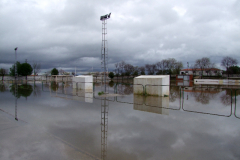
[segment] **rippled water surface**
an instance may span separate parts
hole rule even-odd
[[[151,96],[133,95],[133,85],[109,83],[108,88],[109,96],[99,96],[97,92],[101,91],[101,85],[95,84],[93,93],[80,90],[74,90],[71,83],[39,82],[37,83],[19,84],[17,90],[13,84],[5,82],[0,84],[0,160],[27,160],[51,160],[56,159],[61,160],[90,159],[126,160],[191,159],[215,159],[219,160],[224,159],[240,160],[240,109],[239,102],[240,98],[238,86],[201,86],[183,87],[179,86],[175,83],[170,86],[170,93],[169,97],[159,97]]]

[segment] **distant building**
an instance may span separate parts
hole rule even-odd
[[[196,68],[194,69],[182,69],[180,72],[181,75],[193,75],[202,76],[200,75],[209,76],[213,76],[222,75],[222,70],[215,68],[209,68],[201,70],[202,69]]]

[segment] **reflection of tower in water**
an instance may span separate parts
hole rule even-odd
[[[18,120],[17,115],[17,102],[18,96],[17,98],[18,87],[17,80],[15,80],[15,120],[19,121]]]
[[[107,139],[108,123],[108,116],[109,102],[106,98],[105,96],[105,98],[101,100],[101,158],[102,160],[106,160],[107,158]]]

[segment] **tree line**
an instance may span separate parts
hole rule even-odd
[[[26,76],[26,80],[27,80],[27,76],[32,74],[37,75],[41,70],[41,65],[38,63],[33,63],[31,66],[30,64],[26,62],[24,63],[16,62],[16,63],[12,65],[12,66],[9,70],[8,72],[8,69],[1,68],[0,71],[0,76],[2,76],[2,80],[4,80],[4,76],[8,74],[11,76],[16,76],[14,75],[22,76]],[[15,72],[15,66],[16,68],[16,75]]]
[[[119,62],[115,64],[115,70],[114,68],[115,75],[116,77],[120,77],[127,76],[127,77],[132,76],[144,75],[146,74],[150,75],[171,74],[175,74],[179,72],[183,67],[183,66],[182,62],[178,61],[177,60],[173,58],[168,58],[170,59],[164,59],[156,63],[152,64],[145,64],[145,66],[137,67],[139,66],[134,66],[124,61]]]
[[[168,75],[176,74],[180,74],[180,72],[183,68],[183,63],[180,61],[178,61],[174,58],[167,58],[169,59],[164,59],[156,63],[152,64],[145,64],[145,66],[137,67],[139,66],[134,66],[124,61],[119,62],[115,64],[115,68],[112,73],[111,71],[109,76],[110,78],[117,77],[122,77],[122,79],[125,75],[128,79],[131,76],[135,77],[139,75],[161,75],[170,74]],[[207,74],[212,72],[210,71],[213,70],[217,68],[215,64],[216,63],[211,62],[210,58],[206,57],[204,57],[200,59],[197,59],[193,65],[187,67],[191,69],[195,74],[196,70],[200,70],[201,72],[206,71]],[[227,56],[223,58],[221,62],[221,66],[225,67],[227,69],[223,73],[231,74],[240,74],[240,68],[237,66],[238,62],[237,60],[231,57]]]
[[[128,78],[131,76],[135,77],[139,75],[163,75],[168,74],[170,75],[175,74],[179,74],[181,70],[183,67],[183,63],[180,61],[178,61],[174,58],[167,58],[169,59],[164,59],[156,63],[152,64],[146,64],[143,66],[134,66],[131,64],[127,63],[124,61],[119,62],[115,64],[115,68],[113,72],[111,73],[111,77],[122,77],[126,76]],[[17,66],[17,75],[26,76],[26,80],[27,79],[27,75],[31,75],[32,74],[37,75],[41,70],[41,65],[38,63],[33,63],[31,66],[28,62],[23,63],[17,62],[17,63],[12,65],[12,66],[9,70],[9,75],[11,76],[15,76],[15,66]],[[204,69],[207,73],[210,73],[212,69],[216,69],[216,65],[213,63],[211,61],[208,57],[204,57],[200,59],[197,59],[193,65],[189,66],[189,69],[192,69],[193,72],[196,72],[197,69],[202,71],[203,73]],[[223,58],[221,62],[221,66],[225,67],[226,69],[227,70],[222,73],[231,74],[240,74],[240,68],[238,65],[237,67],[238,62],[237,60],[231,57],[227,56]],[[58,71],[55,67],[52,70],[46,73],[46,75],[50,74],[52,75],[65,74],[63,75],[70,74],[62,70]],[[0,76],[2,76],[2,81],[4,78],[4,76],[8,74],[8,70],[1,67],[0,72]],[[96,76],[98,75],[96,72]]]

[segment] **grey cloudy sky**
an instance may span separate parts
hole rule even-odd
[[[122,60],[135,66],[142,66],[148,63],[156,63],[162,59],[173,58],[179,61],[182,61],[185,68],[187,63],[194,64],[195,60],[204,57],[208,57],[220,68],[220,62],[225,55],[230,56],[240,61],[240,0],[171,0],[167,1],[155,0],[134,0],[130,1],[118,0],[113,1],[107,0],[96,1],[94,0],[43,0],[39,1],[35,0],[0,0],[0,67],[10,68],[14,62],[14,48],[18,46],[18,61],[23,62],[27,59],[29,63],[38,62],[42,64],[42,72],[50,70],[54,67],[63,69],[69,71],[74,71],[76,66],[79,71],[96,70],[100,70],[100,63],[102,27],[100,16],[112,12],[111,18],[108,21],[108,26],[109,70],[114,70],[114,64]]]

